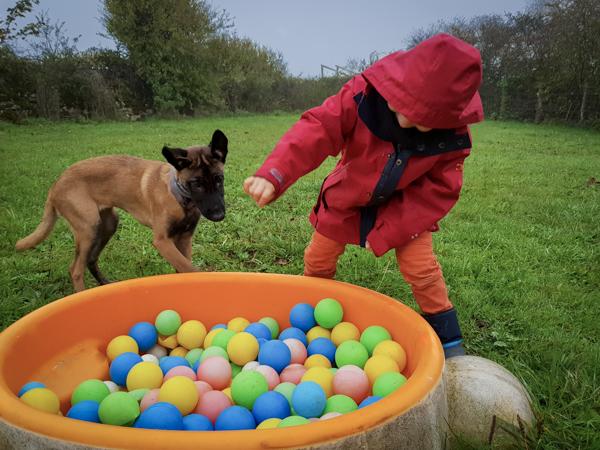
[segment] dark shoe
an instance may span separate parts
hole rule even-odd
[[[452,309],[439,313],[429,315],[425,314],[423,316],[437,334],[442,344],[446,359],[456,356],[464,355],[465,351],[462,342],[462,336],[456,312],[452,307]]]

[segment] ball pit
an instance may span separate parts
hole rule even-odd
[[[305,302],[315,306],[323,298],[338,299],[344,313],[320,324],[333,329],[342,319],[362,330],[375,323],[384,326],[406,351],[406,367],[403,373],[409,378],[399,392],[394,392],[377,402],[377,407],[365,407],[327,425],[320,421],[313,423],[290,408],[290,414],[279,422],[270,418],[260,421],[253,419],[261,428],[278,427],[263,436],[260,430],[240,431],[230,437],[228,432],[210,433],[202,440],[207,448],[259,448],[265,444],[271,447],[326,447],[333,445],[362,446],[368,436],[395,448],[442,448],[438,422],[418,427],[413,436],[399,425],[403,416],[413,416],[418,412],[436,415],[440,387],[443,358],[440,346],[433,332],[415,312],[393,300],[365,289],[331,281],[287,276],[244,274],[180,274],[122,282],[79,293],[41,308],[10,327],[0,337],[0,443],[35,442],[30,448],[44,448],[44,438],[53,445],[63,442],[71,448],[94,446],[159,449],[166,445],[184,449],[194,447],[195,443],[185,432],[130,428],[113,428],[109,434],[100,425],[66,419],[29,408],[15,395],[25,383],[36,379],[58,395],[63,414],[68,413],[71,393],[85,379],[108,380],[110,362],[105,353],[107,343],[116,336],[125,333],[138,321],[153,322],[159,312],[169,309],[177,312],[183,321],[199,319],[208,327],[235,317],[245,318],[249,323],[236,324],[235,333],[243,333],[251,320],[259,321],[269,315],[276,319],[279,327],[292,329],[287,319],[290,309],[301,299],[289,298],[292,291]],[[127,392],[115,392],[104,399],[100,419],[113,403],[137,401]],[[228,404],[210,421],[215,421],[225,410],[236,407],[221,390],[199,393],[196,383],[185,377],[179,377],[190,383],[200,399],[216,394],[225,398]],[[313,367],[304,374],[303,380],[311,370],[326,386],[332,383],[334,371],[321,367]],[[122,408],[117,417],[104,419],[109,423],[132,424],[131,408],[125,408],[127,415]],[[343,400],[334,399],[332,409],[356,409],[356,402],[345,395]],[[163,400],[160,394],[152,406],[143,405],[154,391],[149,391],[143,397],[138,409],[148,411]],[[275,393],[287,385],[292,398],[295,386],[282,381],[272,392],[260,387],[259,391]],[[37,359],[12,349],[36,347]],[[87,317],[95,319],[84,324],[68,317]],[[198,302],[188,300],[197,292],[202,292],[202,299]],[[37,332],[54,336],[52,340],[36,338]],[[249,402],[252,406],[261,395],[254,392]],[[306,338],[301,329],[289,338]],[[67,331],[59,325],[68,321],[73,324]],[[35,333],[18,331],[21,324]],[[236,398],[236,383],[231,385],[231,395]],[[225,425],[223,429],[240,429],[244,427]],[[198,401],[192,414],[205,415],[198,411]],[[395,429],[403,429],[403,433],[390,433]],[[420,446],[407,445],[411,439]],[[212,306],[209,298],[219,298]],[[270,326],[271,336],[278,334]],[[193,365],[184,358],[187,367]]]

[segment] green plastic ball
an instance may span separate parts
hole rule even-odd
[[[373,385],[373,395],[381,397],[384,397],[392,393],[400,387],[405,384],[407,380],[405,376],[399,373],[395,372],[385,372],[376,379]]]
[[[277,428],[282,428],[302,425],[309,424],[310,422],[311,421],[301,416],[293,415],[294,416],[289,416],[283,419],[277,426]]]
[[[340,394],[334,395],[328,398],[326,404],[323,414],[333,412],[337,412],[343,414],[351,412],[357,409],[359,407],[354,400],[348,396]]]
[[[143,388],[139,388],[141,389],[136,389],[128,392],[129,394],[130,395],[134,397],[138,403],[141,401],[145,394],[149,392],[150,390],[151,389]]]
[[[242,370],[242,367],[232,362],[230,362],[230,364],[232,371],[232,379],[236,377]]]
[[[157,315],[155,322],[155,326],[157,330],[161,335],[166,336],[170,336],[176,334],[177,331],[182,323],[180,315],[175,311],[171,310],[164,310]]]
[[[343,320],[343,310],[342,306],[338,301],[331,298],[326,298],[317,303],[314,312],[314,316],[317,323],[322,327],[330,330]]]
[[[208,358],[214,356],[219,356],[224,358],[228,361],[229,361],[229,357],[227,353],[223,348],[216,346],[213,346],[206,348],[201,355],[199,359],[201,363],[207,359]]]
[[[102,381],[97,379],[89,379],[79,384],[72,393],[71,400],[71,407],[82,401],[87,400],[91,400],[100,403],[110,394],[110,391],[106,384]]]
[[[381,342],[387,340],[391,340],[391,336],[389,332],[384,327],[375,325],[366,328],[361,335],[360,341],[366,348],[368,352],[369,356],[371,356],[375,347]]]
[[[364,369],[365,364],[369,357],[368,351],[364,345],[357,341],[353,340],[349,340],[341,343],[336,351],[335,356],[336,365],[340,368],[346,365],[354,365]]]
[[[126,392],[116,392],[108,395],[100,404],[98,412],[100,421],[105,424],[123,426],[130,426],[140,414],[140,408],[138,402],[133,396]]]
[[[193,364],[200,359],[203,352],[203,349],[199,348],[195,348],[191,350],[185,355],[185,359],[190,363],[191,366],[195,365]]]
[[[293,408],[292,401],[292,396],[295,389],[297,385],[290,382],[283,382],[276,386],[273,390],[282,394],[288,401],[292,414],[296,413]]]
[[[264,317],[259,320],[260,323],[262,323],[268,327],[271,332],[271,335],[272,339],[276,339],[279,334],[279,332],[280,328],[278,323],[274,318],[270,317]]]
[[[237,333],[234,331],[229,329],[225,329],[216,335],[211,342],[211,346],[216,346],[221,348],[227,351],[227,345],[231,339]]]
[[[269,390],[267,381],[261,373],[249,370],[240,372],[233,380],[231,387],[231,394],[234,401],[237,405],[240,405],[252,410],[255,400],[261,395]]]

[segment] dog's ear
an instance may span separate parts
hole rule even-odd
[[[211,151],[212,157],[219,160],[223,163],[225,163],[228,150],[228,139],[222,131],[217,129],[213,134],[210,144]]]
[[[192,161],[188,158],[188,154],[187,150],[178,148],[171,148],[164,146],[162,150],[162,153],[166,160],[178,171],[180,171],[188,167],[192,164]]]

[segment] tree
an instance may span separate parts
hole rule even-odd
[[[0,45],[4,45],[12,40],[38,34],[40,27],[44,25],[43,21],[38,15],[34,21],[27,24],[20,28],[17,25],[17,20],[24,17],[32,11],[33,7],[39,4],[39,0],[17,0],[14,7],[7,9],[6,17],[4,19],[0,19]]]

